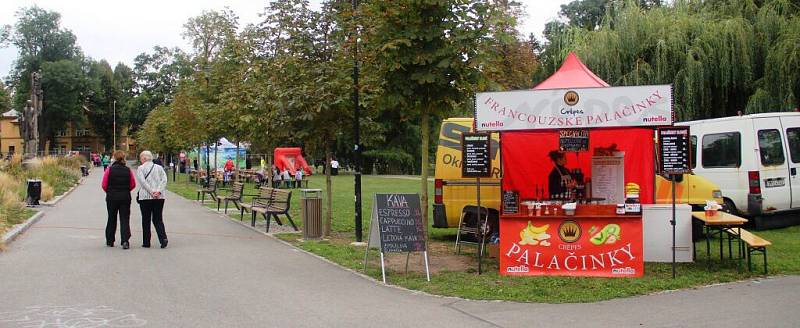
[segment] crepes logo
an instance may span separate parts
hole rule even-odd
[[[558,232],[559,236],[561,240],[567,243],[573,243],[579,240],[582,232],[581,227],[576,222],[571,220],[567,220],[562,222],[559,227]]]
[[[579,101],[580,98],[576,91],[569,90],[564,96],[564,101],[568,106],[572,106],[576,105]]]

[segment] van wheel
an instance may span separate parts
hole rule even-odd
[[[734,203],[729,199],[725,198],[723,201],[724,209],[725,212],[735,215],[739,215],[740,214]]]

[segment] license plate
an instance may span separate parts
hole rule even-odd
[[[785,179],[783,178],[773,178],[771,179],[766,179],[765,182],[765,187],[767,188],[780,187],[785,186]]]

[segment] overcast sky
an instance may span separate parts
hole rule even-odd
[[[0,0],[0,25],[12,24],[16,23],[15,13],[19,8],[36,5],[48,10],[59,12],[62,16],[61,26],[72,31],[77,37],[77,42],[86,55],[95,59],[105,59],[113,66],[120,61],[131,66],[134,58],[142,52],[150,52],[156,45],[188,49],[188,44],[181,36],[183,24],[191,17],[197,16],[205,10],[220,10],[226,6],[232,9],[240,18],[241,25],[260,21],[258,17],[268,1],[246,0],[225,0],[221,1],[207,0],[144,0],[130,1],[108,0]],[[571,0],[519,0],[525,5],[528,16],[524,18],[521,29],[524,34],[534,33],[540,36],[545,23],[556,18],[560,5]],[[0,49],[0,77],[5,78],[18,53],[15,48]],[[317,7],[320,0],[310,0]]]

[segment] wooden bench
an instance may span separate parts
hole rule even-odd
[[[295,231],[299,231],[296,225],[293,221],[289,213],[291,198],[291,191],[289,190],[275,189],[272,194],[272,199],[266,207],[256,207],[252,208],[253,214],[260,213],[263,215],[266,222],[266,232],[269,232],[270,224],[270,217],[274,218],[277,224],[282,225],[278,215],[285,215]]]
[[[240,221],[242,220],[245,211],[251,211],[251,225],[255,227],[255,220],[256,216],[254,210],[254,209],[259,208],[267,208],[272,201],[273,195],[275,189],[270,187],[261,187],[257,196],[252,199],[251,203],[242,203],[240,210]]]
[[[767,251],[767,247],[771,245],[772,243],[744,229],[740,229],[726,229],[725,232],[730,236],[738,236],[745,245],[747,250],[746,254],[747,258],[748,270],[752,272],[752,262],[751,258],[753,253],[759,253],[763,256],[764,264],[764,274],[767,274],[768,270]],[[741,233],[739,236],[739,230]]]
[[[217,200],[217,194],[216,196],[217,188],[217,180],[213,178],[211,178],[206,186],[196,190],[197,194],[197,200],[202,201],[200,202],[204,204],[205,194],[209,194],[212,198],[212,199]]]
[[[218,207],[217,209],[219,212],[221,203],[224,199],[225,207],[224,211],[227,215],[228,203],[233,202],[237,209],[240,209],[240,203],[242,200],[244,187],[244,183],[237,182],[232,185],[230,194],[225,196],[221,196],[217,198]]]

